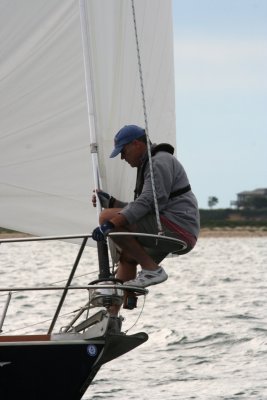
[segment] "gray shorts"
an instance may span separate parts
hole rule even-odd
[[[158,226],[156,216],[153,214],[148,214],[137,222],[137,232],[157,235],[157,238],[145,237],[138,237],[137,239],[141,245],[145,248],[146,252],[151,256],[156,263],[160,263],[168,254],[177,252],[182,248],[178,241],[177,242],[168,240],[168,238],[180,239],[177,234],[172,232],[163,224],[162,224],[163,235],[158,235]]]

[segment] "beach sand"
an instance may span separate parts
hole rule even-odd
[[[203,237],[262,237],[267,236],[267,228],[247,227],[248,228],[242,227],[237,227],[235,228],[202,228],[200,232],[200,238]]]

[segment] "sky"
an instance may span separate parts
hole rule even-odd
[[[174,38],[176,113],[177,147],[177,156],[186,169],[192,187],[201,208],[208,208],[208,197],[215,196],[218,200],[216,208],[228,208],[239,192],[267,187],[267,0],[173,0]]]

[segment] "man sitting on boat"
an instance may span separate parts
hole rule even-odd
[[[191,189],[187,175],[183,167],[173,154],[175,149],[168,144],[151,145],[151,154],[153,173],[152,180],[148,153],[147,136],[144,129],[135,125],[125,125],[116,135],[114,140],[115,146],[109,158],[115,157],[120,154],[122,159],[129,163],[131,167],[137,168],[137,178],[134,201],[125,203],[102,191],[97,191],[97,195],[104,210],[100,213],[99,220],[100,226],[94,229],[91,237],[97,241],[105,240],[109,232],[134,232],[157,235],[159,230],[152,184],[153,178],[156,192],[157,205],[162,229],[164,236],[179,239],[186,243],[186,247],[181,253],[181,246],[178,241],[159,240],[155,237],[113,236],[112,239],[119,250],[120,255],[116,278],[131,286],[146,287],[157,284],[167,280],[168,276],[164,269],[159,263],[170,253],[176,253],[183,254],[188,252],[195,246],[199,232],[199,212],[196,198]],[[136,277],[138,263],[142,268]],[[92,202],[96,205],[96,196],[93,194]]]

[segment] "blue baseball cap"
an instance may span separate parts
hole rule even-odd
[[[145,135],[145,130],[142,128],[138,126],[134,125],[125,125],[116,135],[114,139],[114,148],[111,154],[110,153],[110,158],[113,158],[117,156],[122,150],[125,145],[132,142],[133,141],[138,138]]]

